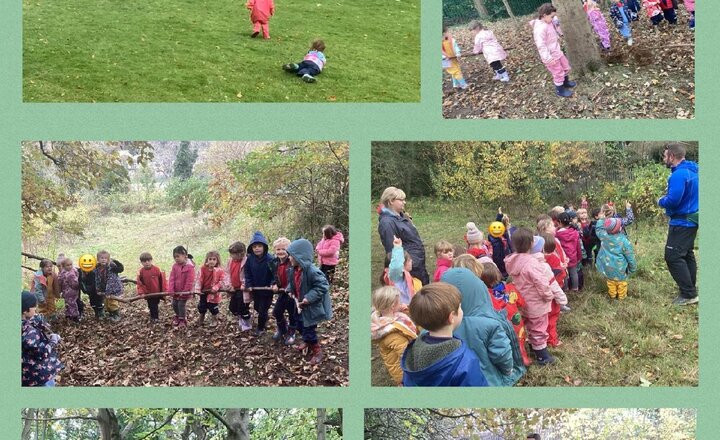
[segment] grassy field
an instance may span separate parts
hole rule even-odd
[[[61,3],[44,0],[23,0],[23,97],[26,102],[384,102],[419,101],[420,69],[419,25],[420,21],[420,0],[379,0],[316,2],[278,2],[275,15],[270,22],[271,40],[249,39],[252,28],[244,1],[221,0],[217,2],[152,0],[119,2],[104,0],[73,0]],[[301,60],[312,40],[322,38],[326,44],[327,66],[315,84],[307,84],[280,69],[282,64]]]
[[[585,288],[580,294],[569,294],[570,313],[563,314],[558,324],[559,335],[564,345],[551,351],[557,358],[556,364],[545,369],[531,364],[520,386],[698,386],[698,309],[692,306],[682,308],[669,304],[677,294],[675,285],[666,268],[663,257],[666,229],[665,225],[640,221],[628,229],[630,240],[634,244],[639,267],[637,272],[629,281],[629,296],[623,303],[615,304],[608,300],[604,278],[591,269],[585,271]],[[456,245],[463,245],[464,224],[472,220],[481,227],[494,219],[494,214],[489,211],[481,218],[472,218],[469,210],[455,204],[438,204],[423,200],[411,200],[407,207],[426,245],[427,267],[430,274],[435,268],[435,257],[432,250],[435,241],[445,239]],[[383,266],[383,249],[376,232],[377,220],[375,216],[372,240],[373,287],[378,285],[377,274],[381,273]],[[380,386],[393,385],[377,352],[373,349],[372,384]],[[516,226],[532,226],[534,215],[514,216],[512,210],[507,210]]]

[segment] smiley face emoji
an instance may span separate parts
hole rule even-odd
[[[505,231],[505,227],[503,223],[501,222],[496,221],[491,223],[488,229],[490,235],[494,237],[498,238],[502,237]]]
[[[96,266],[96,259],[93,255],[89,254],[83,254],[79,259],[78,265],[81,270],[86,273],[92,272]]]

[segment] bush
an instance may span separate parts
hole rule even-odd
[[[166,201],[172,207],[179,209],[190,209],[196,214],[203,209],[209,198],[208,191],[208,182],[204,179],[196,177],[192,177],[187,179],[171,179],[166,188]]]

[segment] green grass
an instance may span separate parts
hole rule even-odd
[[[71,0],[59,3],[47,0],[23,0],[23,97],[26,102],[394,102],[419,101],[420,73],[420,0],[342,0],[306,2],[295,0],[277,2],[275,15],[270,22],[271,40],[249,39],[252,28],[244,1],[221,0],[216,2],[179,0],[175,1],[153,0],[115,2],[107,0]],[[280,69],[281,64],[302,60],[312,40],[322,38],[326,44],[327,66],[315,84],[307,84]]]
[[[261,221],[257,219],[241,217],[232,224],[216,229],[206,225],[202,217],[195,217],[189,212],[161,212],[124,214],[116,213],[101,214],[92,210],[90,214],[94,218],[85,229],[82,236],[60,237],[50,234],[43,239],[25,243],[24,248],[38,255],[54,259],[61,252],[76,261],[81,254],[88,253],[94,254],[101,249],[107,249],[114,259],[121,261],[125,266],[124,275],[133,279],[140,267],[139,254],[145,251],[151,252],[155,264],[168,273],[173,265],[172,251],[175,246],[184,245],[194,257],[196,264],[202,264],[207,251],[218,250],[224,265],[229,257],[227,251],[228,245],[237,240],[246,243],[255,230],[262,230],[271,241],[278,237],[284,229],[281,221]],[[38,262],[34,261],[27,264],[36,267]]]
[[[669,304],[677,294],[675,285],[666,268],[663,256],[667,225],[641,221],[627,229],[634,246],[639,267],[637,272],[629,281],[629,297],[621,304],[613,304],[608,299],[604,278],[592,270],[585,270],[585,287],[581,294],[569,294],[569,304],[573,311],[562,315],[558,325],[562,346],[550,351],[559,359],[555,365],[548,367],[530,366],[520,386],[698,386],[698,313],[695,305],[682,308]],[[430,273],[436,268],[432,247],[437,240],[445,239],[458,246],[463,246],[464,224],[473,220],[481,228],[494,219],[494,213],[489,211],[480,218],[472,217],[469,210],[457,204],[436,203],[426,200],[411,200],[408,207],[425,243],[427,258],[427,268]],[[384,252],[376,232],[377,220],[375,216],[372,243],[373,287],[378,285],[377,275],[382,271]],[[373,349],[372,384],[389,387],[392,383],[377,352]],[[513,216],[513,210],[507,210],[516,226],[532,226],[535,215]]]

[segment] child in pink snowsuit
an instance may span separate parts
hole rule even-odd
[[[507,58],[506,52],[500,44],[492,31],[485,29],[479,21],[474,20],[469,23],[470,30],[474,33],[474,46],[473,53],[476,54],[482,53],[488,63],[495,73],[493,80],[499,80],[503,82],[509,82],[509,76],[505,68],[501,62]]]
[[[538,19],[533,20],[529,23],[533,30],[534,39],[541,59],[552,76],[557,95],[561,97],[570,97],[574,93],[569,89],[577,85],[569,79],[570,65],[561,48],[559,39],[562,33],[554,19],[556,15],[556,8],[550,3],[544,3],[538,10]]]
[[[248,0],[246,6],[249,11],[250,9],[250,19],[253,24],[253,33],[251,34],[251,38],[257,37],[262,29],[264,39],[270,39],[269,30],[269,20],[274,14],[274,0]]]
[[[610,34],[605,17],[601,11],[597,3],[593,0],[587,0],[584,6],[586,13],[591,24],[600,41],[604,51],[609,51],[610,47]]]

